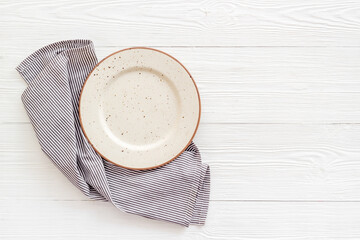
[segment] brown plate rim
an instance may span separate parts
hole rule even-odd
[[[88,75],[88,76],[84,82],[84,83],[81,90],[79,100],[79,115],[80,125],[85,136],[87,140],[93,148],[102,158],[111,163],[118,166],[126,169],[135,170],[148,170],[158,168],[167,164],[174,160],[183,153],[186,149],[191,143],[193,139],[194,138],[199,126],[201,115],[201,103],[200,94],[197,86],[191,74],[190,73],[182,63],[174,57],[167,53],[160,50],[148,47],[129,47],[131,48],[126,48],[115,52],[102,59],[101,61],[97,63]],[[81,99],[83,91],[84,88],[88,80],[93,72],[101,63],[115,54],[125,51],[129,50],[133,50],[134,49],[145,49],[159,52],[171,58],[181,65],[188,74],[190,77],[195,87],[197,93],[199,105],[199,115],[196,127],[192,136],[189,141],[186,145],[176,156],[162,164],[156,166],[145,168],[132,168],[120,165],[120,164],[115,163],[104,156],[94,147],[87,135],[82,123],[81,114]]]

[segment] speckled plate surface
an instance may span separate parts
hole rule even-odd
[[[93,69],[86,80],[81,93],[79,110],[81,126],[88,140],[97,152],[105,159],[119,166],[132,169],[151,169],[168,163],[182,153],[191,142],[196,132],[200,118],[200,97],[195,83],[190,74],[181,63],[171,56],[158,50],[147,48],[129,48],[114,53],[103,60]]]

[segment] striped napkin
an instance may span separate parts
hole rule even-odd
[[[100,157],[86,140],[80,126],[78,115],[78,104],[80,92],[85,79],[90,72],[98,62],[94,49],[93,43],[89,40],[69,40],[54,43],[38,50],[28,57],[16,68],[28,85],[22,96],[22,100],[42,149],[52,161],[72,183],[91,199],[108,201],[122,211],[153,219],[167,221],[187,226],[191,224],[204,224],[206,218],[209,200],[210,172],[209,166],[201,163],[201,157],[198,149],[193,142],[178,158],[166,165],[157,169],[149,170],[131,170],[122,168],[112,164]]]

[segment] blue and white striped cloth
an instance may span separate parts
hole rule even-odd
[[[178,158],[166,165],[157,169],[149,170],[130,170],[119,167],[104,160],[98,155],[87,141],[80,126],[78,115],[78,104],[81,88],[88,74],[98,62],[94,49],[93,44],[90,40],[69,40],[51,44],[40,49],[28,57],[16,68],[28,85],[22,96],[22,100],[37,136],[42,149],[69,180],[87,196],[92,199],[109,201],[122,211],[154,219],[167,221],[187,226],[191,224],[204,224],[206,218],[209,200],[210,172],[209,166],[201,163],[201,157],[198,149],[193,142]]]

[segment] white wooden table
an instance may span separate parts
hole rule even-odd
[[[125,1],[65,0],[52,1],[40,0],[0,0],[0,239],[224,239],[360,239],[360,0],[265,0],[189,1],[175,0],[161,1],[129,0]],[[99,59],[117,50],[132,46],[147,46],[160,49],[176,57],[189,69],[197,83],[202,97],[203,115],[195,141],[202,152],[203,161],[210,164],[212,173],[211,200],[206,226],[186,228],[122,213],[108,203],[89,200],[58,171],[41,150],[19,97],[26,85],[14,69],[21,60],[40,47],[56,41],[76,38],[93,39]]]

